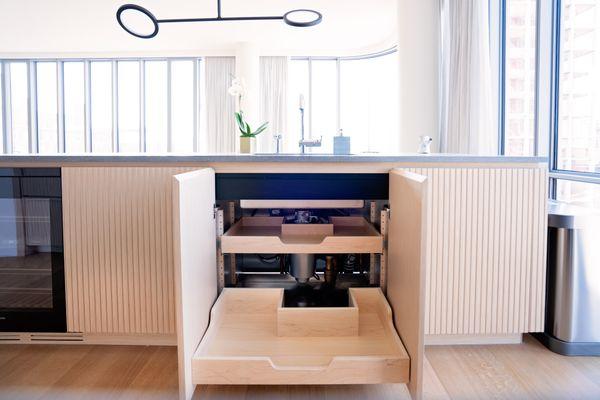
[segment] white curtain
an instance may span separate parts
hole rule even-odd
[[[208,153],[231,153],[236,152],[238,143],[234,117],[235,107],[235,100],[233,96],[229,95],[228,89],[235,74],[235,57],[205,57],[205,78],[206,130],[207,134],[206,143],[206,148]]]
[[[489,35],[488,1],[478,0],[442,0],[442,72],[441,127],[440,148],[441,152],[471,154],[497,154],[498,137],[492,116],[492,95]]]
[[[260,57],[260,88],[259,92],[260,110],[260,119],[259,123],[269,122],[268,129],[258,136],[257,145],[257,152],[275,152],[276,148],[274,135],[281,134],[286,141],[287,105],[288,63],[287,57]],[[280,143],[280,150],[283,151],[283,140]]]

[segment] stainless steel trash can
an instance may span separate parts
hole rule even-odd
[[[552,350],[558,353],[568,355],[600,355],[600,212],[559,202],[550,201],[548,211],[548,252],[546,325],[543,342]]]

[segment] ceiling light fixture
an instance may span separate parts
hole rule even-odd
[[[217,0],[217,17],[211,18],[192,18],[170,19],[158,19],[147,9],[138,5],[132,4],[127,4],[123,5],[117,10],[116,17],[119,24],[124,30],[130,34],[139,38],[147,39],[155,37],[158,33],[159,29],[159,24],[164,23],[207,22],[234,21],[282,20],[288,25],[296,27],[309,27],[319,24],[322,20],[322,14],[315,10],[303,9],[298,9],[289,11],[282,16],[267,16],[221,17],[221,0]]]

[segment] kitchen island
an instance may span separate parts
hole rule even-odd
[[[502,340],[521,333],[543,330],[547,173],[546,159],[541,157],[470,156],[441,154],[423,155],[247,155],[227,155],[180,155],[164,156],[142,155],[9,155],[0,157],[0,167],[62,167],[63,178],[67,289],[67,318],[69,331],[114,335],[151,335],[153,340],[173,341],[175,329],[171,250],[171,177],[177,173],[205,167],[212,167],[217,174],[285,173],[346,174],[386,174],[396,167],[428,176],[430,228],[427,263],[425,332],[433,342],[439,337],[448,340],[464,335],[485,335]],[[92,300],[94,305],[83,319],[79,308]],[[100,278],[108,280],[97,290],[81,290],[95,288]],[[130,311],[137,317],[127,320]],[[100,309],[100,303],[111,312]]]
[[[388,201],[392,193],[386,182],[392,171],[418,177],[428,195],[424,199],[422,258],[424,269],[424,287],[415,294],[423,296],[422,323],[426,341],[450,343],[518,341],[522,333],[543,330],[546,239],[547,164],[543,157],[491,157],[448,155],[364,155],[336,156],[316,155],[230,155],[130,156],[126,155],[38,156],[0,156],[1,168],[61,167],[62,175],[67,332],[64,337],[95,343],[175,344],[181,329],[180,278],[177,274],[176,248],[174,176],[196,170],[214,170],[214,198],[205,202],[225,210],[234,200],[257,199],[365,200],[365,204]],[[274,178],[301,188],[292,195],[278,185],[275,191],[269,185]],[[375,227],[384,230],[384,218],[374,214],[372,221]],[[234,211],[231,220],[217,230],[223,231],[236,221]],[[386,276],[375,281],[385,292]],[[396,215],[409,219],[410,213],[403,216],[392,207],[391,220]],[[413,345],[404,343],[414,363]],[[207,187],[196,196],[210,192]]]

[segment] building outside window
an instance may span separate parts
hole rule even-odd
[[[503,146],[505,155],[516,156],[529,156],[535,154],[535,90],[536,68],[536,18],[537,0],[505,0],[504,57],[504,85]]]
[[[557,76],[557,123],[554,146],[554,169],[560,172],[575,173],[585,180],[586,175],[591,178],[600,176],[600,5],[597,1],[583,0],[561,0],[559,4],[560,18],[558,22],[559,44]],[[600,208],[600,185],[592,183],[558,179],[556,185],[556,199]]]

